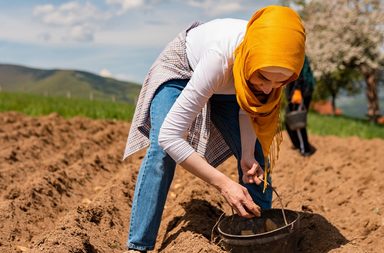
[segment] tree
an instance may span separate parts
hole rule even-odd
[[[336,98],[342,90],[346,90],[348,95],[357,94],[361,89],[360,82],[356,81],[358,74],[355,70],[346,69],[342,71],[337,71],[327,74],[323,75],[317,82],[316,89],[313,96],[315,100],[325,99],[331,96],[331,103],[334,116],[336,113]]]
[[[378,82],[380,69],[383,68],[384,56],[382,48],[384,40],[384,4],[379,0],[322,0],[300,1],[295,0],[287,1],[301,7],[300,13],[303,19],[306,29],[307,35],[307,53],[311,59],[315,75],[320,81],[328,81],[332,78],[342,77],[342,80],[334,80],[339,82],[340,86],[346,85],[345,78],[340,75],[340,73],[349,74],[351,70],[357,70],[360,74],[361,78],[365,80],[368,105],[368,110],[367,114],[370,120],[376,121],[380,115],[378,93]],[[355,75],[350,75],[351,78],[355,78]],[[335,86],[334,82],[331,86]]]

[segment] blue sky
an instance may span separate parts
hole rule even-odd
[[[77,69],[114,77],[118,79],[142,82],[148,69],[166,44],[180,31],[195,20],[202,21],[225,17],[249,19],[254,11],[263,6],[274,4],[278,4],[279,0],[108,0],[74,0],[70,1],[62,0],[0,0],[0,63],[18,64],[31,67],[47,69],[57,68],[62,69]]]

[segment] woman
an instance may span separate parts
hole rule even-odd
[[[286,108],[286,113],[293,111],[301,110],[303,106],[308,112],[315,84],[315,80],[311,69],[309,59],[305,56],[304,64],[298,79],[286,85],[285,91],[286,97],[288,102]],[[299,129],[290,129],[290,126],[285,122],[286,129],[294,149],[297,149],[302,156],[307,157],[313,155],[316,151],[315,147],[309,143],[307,131],[306,127]]]
[[[138,175],[132,207],[128,245],[130,252],[143,252],[153,250],[167,194],[173,177],[176,164],[181,166],[219,190],[237,214],[248,218],[260,215],[260,211],[271,207],[272,193],[261,180],[265,182],[276,158],[280,137],[278,129],[279,119],[279,107],[283,85],[298,78],[304,59],[305,32],[299,16],[288,7],[270,6],[256,12],[247,24],[245,20],[229,19],[218,19],[200,25],[195,24],[182,33],[166,47],[149,71],[142,88],[128,138],[125,157],[142,148],[149,146]],[[238,159],[239,183],[233,181],[215,168],[232,154]]]

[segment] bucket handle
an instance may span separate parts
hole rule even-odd
[[[218,220],[216,222],[211,231],[211,242],[215,241],[214,240],[214,233],[218,225],[222,219],[225,214],[225,212],[223,212],[220,216]],[[233,213],[233,210],[232,211]]]
[[[281,205],[283,218],[286,226],[288,226],[288,223],[286,217],[284,208],[282,200],[276,189],[268,182],[267,181],[267,186],[271,188],[274,192],[278,198]],[[259,179],[263,182],[264,184],[264,180],[263,179]]]

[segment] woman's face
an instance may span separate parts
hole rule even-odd
[[[249,83],[254,86],[256,90],[263,92],[265,94],[269,94],[272,90],[273,89],[278,88],[284,85],[289,78],[290,80],[290,76],[287,76],[281,73],[275,72],[270,72],[263,70],[258,70],[254,72],[249,80]]]

